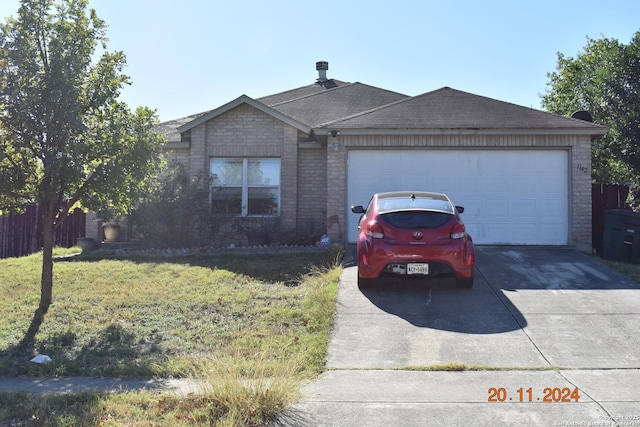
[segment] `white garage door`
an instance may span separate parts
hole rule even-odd
[[[475,242],[479,244],[567,245],[569,235],[569,184],[568,151],[564,150],[352,150],[348,154],[347,206],[368,204],[372,193],[401,190],[421,190],[447,193],[454,203],[466,207],[462,218]],[[348,242],[357,241],[357,224],[359,216],[347,211]]]

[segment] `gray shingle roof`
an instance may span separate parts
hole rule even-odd
[[[360,83],[347,83],[336,80],[328,80],[322,84],[318,83],[254,100],[267,106],[277,115],[281,114],[311,128],[324,129],[337,129],[355,132],[411,131],[416,132],[476,131],[511,131],[520,132],[535,131],[589,134],[594,136],[606,134],[607,128],[593,123],[549,113],[445,87],[413,97]],[[219,111],[227,111],[220,108],[159,124],[156,129],[167,136],[169,142],[180,142],[179,127],[186,128],[189,123],[196,123]]]
[[[298,88],[255,99],[268,106],[275,104],[286,102],[324,92],[339,87],[352,84],[334,79],[330,79],[323,82],[317,82],[311,85]],[[155,127],[156,132],[164,134],[168,142],[179,142],[181,138],[178,128],[202,117],[216,110],[217,108],[177,119],[164,122]]]
[[[350,84],[350,83],[332,79],[330,79],[323,82],[317,82],[314,84],[286,91],[255,99],[268,106],[285,102],[311,95],[323,92],[330,89]]]
[[[167,142],[180,142],[181,138],[180,134],[177,130],[178,128],[199,118],[207,114],[210,111],[195,114],[181,118],[169,121],[163,122],[154,127],[155,132],[165,135]]]
[[[320,92],[283,102],[269,105],[273,109],[311,127],[315,127],[323,123],[339,119],[404,99],[408,96],[401,94],[356,82]]]
[[[367,111],[319,125],[323,128],[329,127],[343,129],[374,129],[405,130],[410,129],[421,130],[493,130],[506,129],[510,130],[557,129],[581,129],[599,134],[606,131],[606,127],[591,123],[517,105],[449,88],[443,88]]]

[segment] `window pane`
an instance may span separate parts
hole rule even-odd
[[[443,200],[424,198],[421,197],[413,199],[408,198],[398,198],[395,197],[391,198],[378,199],[378,210],[383,213],[390,211],[396,211],[416,209],[421,210],[430,210],[453,214],[453,207],[450,202]]]
[[[382,217],[394,227],[407,229],[418,228],[437,228],[442,226],[454,216],[448,213],[429,211],[402,211],[383,214]]]
[[[242,203],[241,188],[235,187],[212,187],[212,212],[215,214],[242,214]]]
[[[248,185],[257,185],[278,186],[280,183],[280,159],[272,158],[268,159],[248,159]]]
[[[274,188],[248,188],[248,215],[270,215],[278,213],[279,200],[278,199],[278,190]]]
[[[211,163],[212,185],[216,186],[231,185],[242,185],[243,163],[243,159],[229,158],[227,159],[219,158],[217,159],[212,159]]]

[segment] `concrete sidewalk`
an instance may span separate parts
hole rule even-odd
[[[469,426],[488,427],[514,425],[527,426],[640,426],[639,370],[514,371],[481,371],[447,372],[369,370],[328,371],[319,380],[305,388],[305,400],[285,413],[277,426],[361,426],[374,427],[401,426]]]
[[[402,426],[467,426],[492,427],[498,425],[545,426],[640,426],[640,402],[638,388],[640,381],[640,369],[605,370],[525,371],[465,371],[461,372],[388,370],[335,370],[326,372],[319,380],[304,387],[304,401],[285,411],[273,425],[282,427],[361,426],[373,427]],[[0,381],[0,391],[24,392],[39,395],[47,393],[114,392],[147,390],[185,394],[197,392],[197,387],[190,380],[154,380],[74,377],[50,379],[2,377]]]

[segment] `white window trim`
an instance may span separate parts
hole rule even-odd
[[[281,177],[278,185],[248,185],[248,179],[249,161],[257,159],[275,159],[279,160],[279,173],[281,176],[281,159],[276,157],[211,157],[209,169],[211,174],[211,162],[215,159],[242,159],[242,173],[241,196],[241,213],[236,215],[242,217],[277,217],[280,215],[281,203]],[[249,188],[268,188],[277,189],[277,198],[278,202],[277,207],[277,212],[272,214],[248,214]],[[236,188],[240,186],[235,185],[228,187]],[[211,185],[212,189],[220,186]]]

